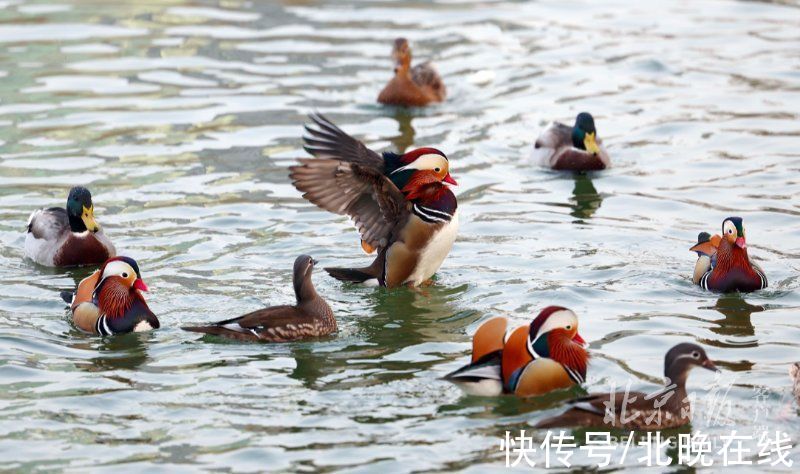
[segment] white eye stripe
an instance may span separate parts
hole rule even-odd
[[[426,154],[421,156],[411,163],[396,170],[392,173],[396,173],[407,169],[426,170],[432,170],[436,168],[447,168],[447,161],[443,156],[436,154]]]

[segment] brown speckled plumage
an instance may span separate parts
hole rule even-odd
[[[686,380],[691,367],[698,366],[711,370],[718,370],[700,346],[690,343],[681,343],[670,349],[665,357],[665,376],[671,384],[659,391],[648,394],[637,392],[619,392],[592,394],[572,401],[570,409],[560,415],[543,420],[536,424],[536,428],[577,427],[602,427],[631,430],[652,430],[673,428],[688,424],[691,420],[691,409],[686,390]],[[607,412],[613,405],[613,413]]]
[[[326,336],[338,330],[336,320],[330,307],[324,299],[317,294],[311,279],[312,272],[316,263],[310,256],[302,255],[296,259],[294,266],[293,281],[297,302],[293,307],[288,305],[267,307],[236,318],[222,321],[207,326],[183,327],[184,330],[225,337],[238,340],[256,342],[285,342],[302,339]]]

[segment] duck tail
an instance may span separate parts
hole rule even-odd
[[[72,304],[74,297],[74,292],[72,291],[61,291],[60,294],[61,298],[65,301],[64,302],[68,304]]]
[[[378,256],[370,266],[361,268],[324,268],[327,273],[338,280],[345,282],[360,283],[364,283],[370,280],[375,280],[380,281],[384,258],[384,253],[380,252]]]

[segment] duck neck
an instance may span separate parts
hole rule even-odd
[[[740,268],[750,270],[752,270],[748,255],[747,250],[739,247],[730,243],[727,239],[723,238],[720,243],[717,252],[717,259],[715,268],[721,273],[725,273],[735,268]]]
[[[88,230],[81,216],[77,216],[70,213],[68,208],[67,212],[70,228],[73,233],[80,233],[85,232]]]
[[[118,281],[119,277],[113,276],[107,278],[100,283],[100,288],[96,289],[96,294],[98,306],[101,312],[110,318],[116,318],[124,316],[133,304],[136,298],[141,298],[137,291]]]
[[[311,280],[310,276],[304,276],[303,278],[295,281],[294,286],[295,293],[298,307],[299,306],[318,299],[319,297]]]

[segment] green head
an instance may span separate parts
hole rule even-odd
[[[92,232],[98,232],[100,227],[95,220],[93,212],[93,206],[91,194],[88,189],[81,186],[76,186],[71,189],[68,198],[66,208],[69,220],[71,231],[78,233],[84,232],[88,230]]]
[[[582,112],[577,115],[575,124],[572,131],[572,142],[574,147],[588,152],[595,155],[600,151],[596,141],[596,137],[597,133],[592,115],[587,112]]]

